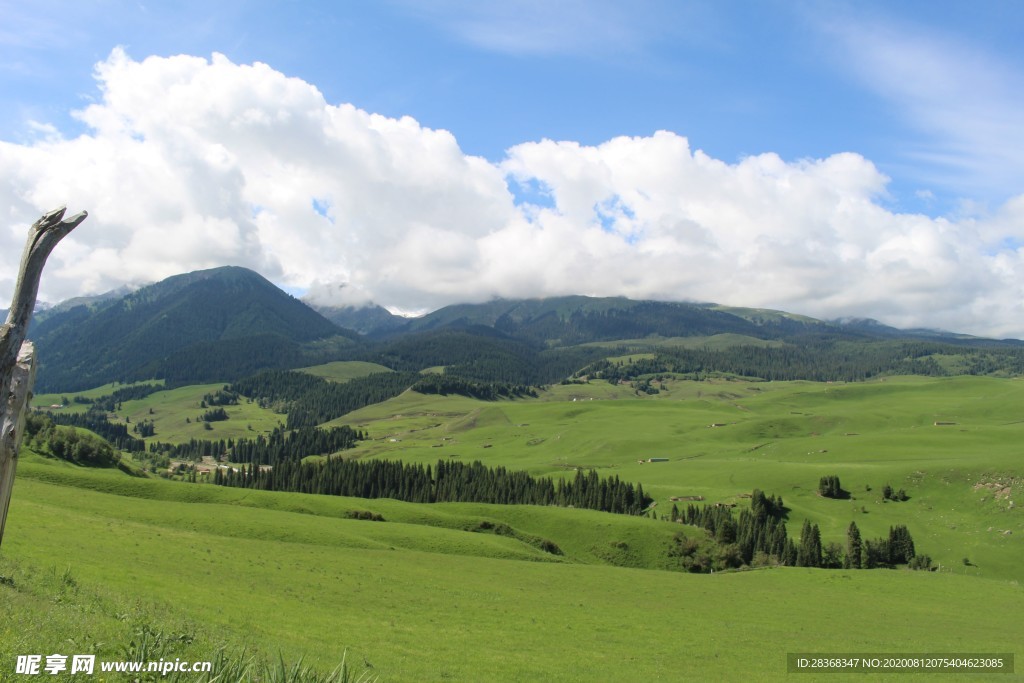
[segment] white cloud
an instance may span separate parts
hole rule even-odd
[[[411,118],[393,119],[326,102],[316,87],[260,64],[237,66],[222,56],[131,59],[118,50],[96,68],[102,97],[77,115],[88,127],[88,134],[65,139],[44,125],[45,138],[25,145],[0,142],[0,203],[9,227],[0,236],[0,287],[9,292],[27,226],[42,212],[65,202],[72,211],[88,209],[91,217],[57,248],[43,278],[42,298],[52,301],[222,264],[240,264],[334,304],[374,301],[394,309],[421,310],[464,301],[573,293],[703,301],[780,308],[822,317],[872,316],[897,325],[937,326],[974,333],[1024,337],[1024,194],[986,217],[937,219],[888,211],[882,204],[888,180],[868,159],[850,153],[790,162],[768,152],[728,164],[691,148],[687,139],[671,132],[610,140],[598,146],[544,140],[514,146],[500,165],[463,154],[450,132],[424,128]],[[551,205],[515,205],[508,182],[543,188]]]

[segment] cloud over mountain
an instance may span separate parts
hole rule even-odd
[[[451,302],[578,293],[768,306],[819,316],[874,316],[893,324],[938,326],[982,334],[1024,336],[1023,293],[1024,195],[982,217],[933,218],[886,209],[886,178],[869,160],[852,152],[790,162],[768,152],[731,163],[709,157],[676,132],[617,138],[595,146],[545,140],[514,145],[499,163],[464,154],[452,133],[326,101],[315,86],[260,64],[238,65],[221,56],[132,59],[119,49],[96,67],[99,98],[76,114],[87,130],[73,138],[41,122],[38,139],[27,143],[0,142],[0,204],[7,217],[0,241],[0,293],[10,292],[25,229],[41,212],[62,203],[91,217],[55,251],[43,280],[43,297],[52,300],[224,264],[244,265],[334,305],[370,301],[406,310],[431,309]]]

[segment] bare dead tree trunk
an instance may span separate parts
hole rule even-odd
[[[35,376],[35,358],[32,344],[26,341],[27,330],[36,301],[39,283],[46,260],[58,242],[88,217],[84,211],[63,221],[66,208],[61,207],[45,214],[31,226],[23,254],[14,294],[6,322],[0,328],[0,544],[2,542],[24,424]]]
[[[0,542],[2,542],[7,515],[12,492],[19,448],[35,376],[36,366],[32,342],[24,341],[21,347],[21,351],[14,367],[10,390],[10,398],[0,419]]]

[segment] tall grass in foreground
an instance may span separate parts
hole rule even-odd
[[[269,661],[256,655],[248,655],[244,650],[233,654],[221,649],[212,662],[212,669],[211,673],[193,674],[177,673],[166,676],[151,674],[152,678],[137,679],[141,681],[164,681],[198,683],[375,683],[378,679],[367,670],[357,676],[349,669],[345,655],[334,670],[326,674],[307,664],[300,658],[289,665],[280,654],[277,660]],[[153,661],[151,656],[140,656],[139,661]]]
[[[240,643],[211,637],[208,629],[157,603],[131,596],[124,596],[78,581],[71,568],[31,566],[0,554],[0,682],[26,680],[26,676],[15,674],[17,655],[64,653],[93,654],[98,657],[93,675],[100,680],[139,683],[375,683],[378,679],[368,661],[362,668],[349,665],[346,650],[337,666],[327,674],[317,662],[309,663],[302,657],[289,659],[281,652],[274,656]],[[167,672],[101,672],[99,662],[141,662],[144,668],[150,662],[176,662],[212,662],[211,671],[202,673]],[[83,675],[39,673],[48,681],[82,681]]]

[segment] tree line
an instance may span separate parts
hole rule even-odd
[[[174,459],[197,461],[204,457],[210,457],[254,465],[276,464],[291,460],[300,460],[307,456],[333,454],[353,447],[366,436],[361,430],[354,430],[347,425],[328,429],[317,427],[304,427],[289,431],[277,427],[268,435],[261,434],[251,439],[246,438],[211,440],[190,439],[187,443],[176,444],[156,443],[150,444],[149,452],[165,454]]]
[[[411,389],[419,393],[428,394],[447,395],[451,394],[491,401],[503,398],[538,397],[535,388],[525,385],[515,385],[497,382],[477,382],[443,374],[437,374],[431,373],[424,376],[413,384]]]
[[[120,388],[108,394],[93,398],[82,396],[75,396],[73,400],[75,403],[91,405],[97,411],[115,412],[123,401],[141,399],[168,388],[160,384],[137,384]]]
[[[85,428],[105,439],[117,449],[130,452],[139,452],[145,450],[145,442],[141,439],[131,435],[127,424],[111,423],[107,417],[107,411],[94,406],[83,413],[70,413],[56,412],[42,416],[56,424]]]
[[[219,485],[277,491],[286,491],[366,498],[386,498],[419,503],[452,502],[546,505],[592,509],[621,514],[637,515],[645,511],[653,502],[640,485],[622,481],[616,476],[601,479],[594,470],[585,473],[578,470],[573,478],[554,480],[548,477],[534,477],[527,472],[489,466],[477,461],[469,464],[439,460],[435,467],[385,460],[358,460],[329,457],[322,461],[314,462],[291,459],[278,460],[271,469],[249,464],[238,470],[218,469],[213,482]]]

